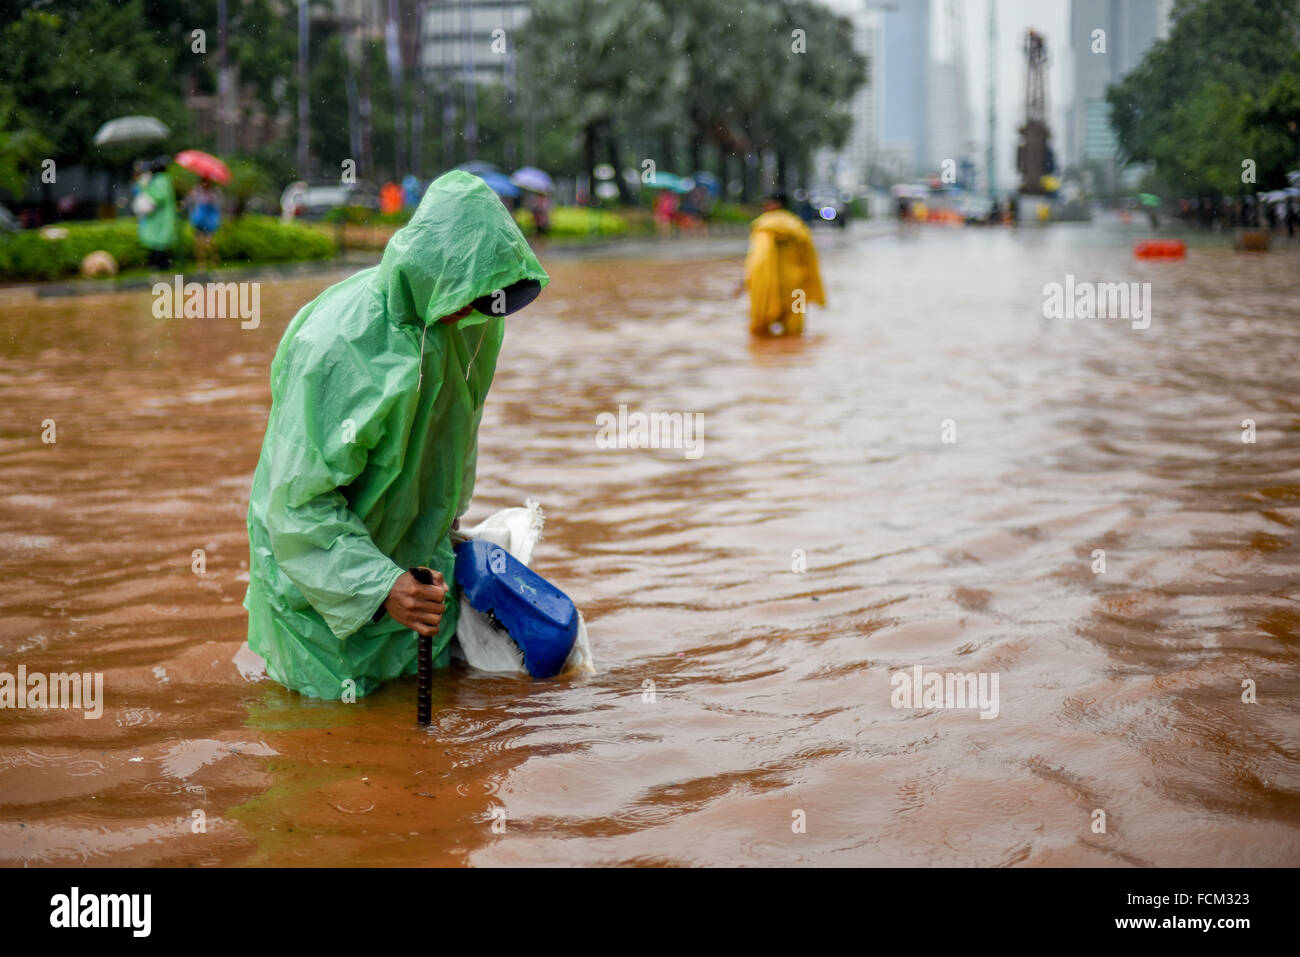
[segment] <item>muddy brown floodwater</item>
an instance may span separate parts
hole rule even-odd
[[[511,325],[481,431],[478,490],[470,520],[534,496],[549,514],[535,566],[571,594],[587,616],[600,674],[534,683],[455,670],[437,675],[432,729],[414,726],[414,677],[353,704],[315,701],[242,676],[232,661],[244,637],[245,505],[269,403],[268,362],[291,314],[337,276],[263,281],[259,329],[230,320],[155,320],[148,292],[14,302],[0,308],[0,672],[103,672],[105,707],[96,721],[76,711],[0,710],[0,864],[677,864],[1300,865],[1300,299],[1300,248],[1234,255],[1223,239],[1198,243],[1183,263],[1135,263],[1132,232],[1104,225],[1018,231],[933,230],[908,238],[818,233],[830,308],[811,312],[804,341],[751,343],[734,288],[741,260],[730,248],[677,246],[671,259],[545,257],[554,285]],[[1152,324],[1043,318],[1043,285],[1078,279],[1152,283]],[[998,712],[891,706],[892,674],[913,669],[998,675]],[[703,413],[702,453],[599,447],[596,416],[631,411]]]

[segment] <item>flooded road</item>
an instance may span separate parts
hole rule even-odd
[[[0,864],[301,864],[1300,865],[1300,304],[1300,249],[1234,255],[1224,239],[1193,246],[1185,263],[1134,262],[1131,231],[1060,225],[1043,231],[927,230],[910,237],[818,233],[829,308],[811,309],[803,341],[750,342],[736,255],[705,246],[700,256],[631,261],[542,256],[554,282],[532,308],[512,319],[482,426],[473,521],[531,496],[549,517],[534,566],[572,595],[587,618],[599,674],[534,683],[453,670],[435,677],[433,728],[415,728],[413,677],[353,704],[315,701],[242,676],[232,661],[245,636],[246,502],[269,405],[268,362],[291,314],[337,276],[264,281],[258,329],[230,320],[154,319],[148,292],[9,303],[0,309],[0,672],[104,672],[103,717],[72,711],[0,710]],[[1151,283],[1151,328],[1109,319],[1044,319],[1044,283],[1078,280]],[[948,707],[894,707],[892,675],[927,671],[998,676],[997,716]],[[700,451],[601,447],[596,416],[629,412],[702,413]]]

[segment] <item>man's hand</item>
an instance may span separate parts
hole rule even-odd
[[[384,608],[393,619],[426,637],[436,636],[442,616],[445,610],[444,599],[447,590],[441,572],[434,571],[434,585],[420,584],[409,572],[405,572],[398,578],[384,603]]]

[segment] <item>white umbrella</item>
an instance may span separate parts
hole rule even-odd
[[[515,171],[510,178],[511,182],[518,187],[539,193],[550,194],[554,189],[553,179],[544,171],[535,167],[526,166]]]
[[[120,117],[106,123],[96,132],[93,143],[97,146],[140,143],[165,139],[171,132],[167,126],[155,117],[138,115]]]

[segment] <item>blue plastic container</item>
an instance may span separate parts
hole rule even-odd
[[[578,611],[568,596],[500,547],[487,542],[466,541],[455,545],[455,578],[470,606],[480,613],[491,615],[500,623],[523,652],[525,667],[533,678],[549,678],[560,672],[575,643],[578,625]]]

